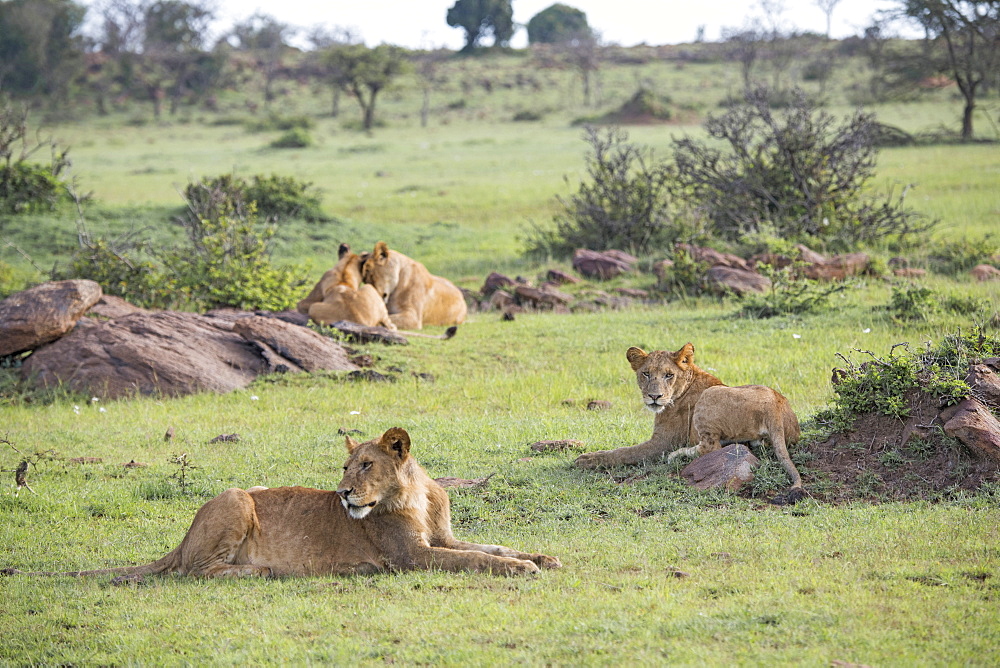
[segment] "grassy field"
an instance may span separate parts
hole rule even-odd
[[[765,382],[784,392],[803,421],[831,400],[830,369],[855,348],[885,355],[895,343],[921,344],[990,319],[1000,304],[998,284],[973,284],[969,278],[933,275],[924,282],[938,294],[975,297],[987,307],[970,317],[938,312],[925,321],[896,321],[885,311],[893,286],[877,278],[835,297],[835,308],[817,315],[756,320],[735,318],[739,303],[703,297],[596,313],[522,315],[506,323],[495,313],[475,313],[450,342],[416,340],[406,347],[360,346],[397,377],[395,383],[351,383],[334,374],[264,378],[245,391],[168,400],[90,401],[88,397],[52,396],[0,405],[0,434],[22,453],[47,453],[28,474],[35,493],[14,494],[11,472],[22,456],[1,443],[0,568],[69,570],[138,564],[157,558],[180,542],[197,507],[227,487],[299,485],[334,488],[344,456],[342,428],[373,437],[391,426],[404,426],[413,437],[413,453],[433,476],[492,477],[483,488],[451,491],[457,537],[557,555],[565,567],[517,581],[471,574],[409,573],[383,576],[223,582],[166,577],[115,588],[107,578],[0,578],[0,664],[27,664],[530,664],[829,665],[835,661],[876,665],[992,665],[1000,637],[1000,489],[944,494],[940,502],[823,504],[811,498],[791,508],[718,492],[694,492],[664,462],[597,473],[572,468],[573,453],[537,454],[527,446],[541,439],[578,439],[590,450],[635,444],[648,437],[653,419],[641,405],[624,352],[630,345],[669,350],[694,341],[698,363],[730,384]],[[57,137],[71,146],[80,187],[96,195],[85,216],[94,232],[146,228],[163,240],[177,234],[168,221],[188,180],[224,172],[292,174],[322,187],[330,224],[291,223],[281,231],[278,257],[325,269],[341,240],[363,249],[381,238],[467,288],[477,289],[492,269],[534,277],[552,264],[525,260],[519,238],[531,222],[546,223],[579,178],[585,146],[569,119],[582,114],[573,77],[563,73],[554,90],[536,96],[472,91],[462,109],[442,112],[428,128],[418,126],[416,92],[404,87],[386,99],[387,126],[366,137],[318,117],[315,146],[301,151],[273,151],[269,136],[195,117],[167,124],[125,125],[99,119],[55,127]],[[916,184],[907,201],[942,220],[935,239],[977,238],[994,231],[1000,208],[1000,154],[994,145],[899,148],[881,153],[879,184]],[[607,71],[602,92],[609,104],[641,75],[672,87],[679,101],[698,99],[698,81],[715,80],[705,99],[720,99],[734,72],[648,64],[643,72]],[[76,243],[73,215],[2,220],[3,233],[47,269]],[[934,126],[958,110],[941,100],[883,111],[912,131]],[[672,134],[699,131],[693,124],[630,128],[633,137],[666,153]],[[538,123],[509,123],[513,110],[532,105],[552,110]],[[296,98],[288,113],[318,113],[319,96]],[[174,458],[182,453],[194,466],[182,487]],[[236,432],[238,443],[208,443],[216,435]],[[585,410],[592,398],[612,402],[606,411]],[[478,77],[488,64],[471,60],[467,77]],[[439,96],[442,110],[459,95],[458,87]],[[1,259],[14,265],[21,257],[5,246]],[[646,274],[630,282],[643,288],[655,280]],[[149,466],[124,470],[130,459]]]

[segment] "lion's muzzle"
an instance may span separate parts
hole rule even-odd
[[[355,503],[351,498],[354,492],[354,489],[340,489],[336,491],[341,497],[342,504],[348,512],[351,517],[355,519],[361,519],[368,515],[376,505],[378,501],[373,501],[366,503]]]

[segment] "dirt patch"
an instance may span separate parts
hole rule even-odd
[[[855,500],[884,501],[943,500],[963,491],[974,492],[983,484],[1000,482],[1000,468],[992,461],[975,458],[966,446],[944,434],[940,417],[941,408],[934,397],[917,389],[907,395],[910,416],[904,419],[873,413],[860,416],[850,431],[836,434],[821,442],[801,443],[796,450],[805,454],[799,467],[805,487],[813,497],[824,502],[837,503]]]

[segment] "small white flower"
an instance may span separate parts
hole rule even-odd
[[[81,414],[80,413],[80,408],[78,405],[74,405],[73,410],[73,412],[77,415]]]
[[[251,401],[255,401],[259,400],[259,397],[255,395],[251,395],[250,398]]]
[[[871,328],[865,328],[864,330],[863,328],[863,333],[867,333],[866,334],[871,332]]]
[[[99,401],[99,398],[95,396],[91,398],[91,403],[95,403]]]
[[[356,411],[350,411],[350,414],[353,415],[359,415],[360,413],[360,411]]]
[[[102,407],[100,407],[99,410],[99,412],[103,413],[107,412],[106,408]]]
[[[801,335],[797,334],[792,334],[793,338],[796,339],[800,339],[801,337]]]

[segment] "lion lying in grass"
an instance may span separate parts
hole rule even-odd
[[[367,255],[360,256],[350,251],[349,245],[341,243],[338,253],[338,263],[324,274],[308,296],[297,304],[297,310],[319,324],[328,325],[341,320],[346,320],[369,326],[382,326],[392,330],[397,329],[390,318],[384,301],[371,285],[362,284],[361,267]]]
[[[653,434],[649,440],[639,445],[582,454],[574,462],[585,469],[636,463],[668,455],[668,462],[679,456],[697,456],[719,449],[722,444],[758,441],[766,436],[791,481],[791,488],[775,502],[792,504],[804,496],[800,476],[788,453],[786,443],[797,444],[800,434],[799,423],[786,398],[771,388],[759,385],[728,387],[713,375],[702,370],[694,362],[694,346],[689,342],[680,350],[646,352],[636,347],[629,348],[626,356],[636,376],[646,407],[656,413]]]
[[[399,570],[430,569],[485,572],[504,575],[522,575],[562,566],[556,557],[524,553],[506,547],[459,541],[452,536],[449,497],[443,488],[433,481],[410,454],[410,437],[404,429],[392,427],[379,437],[360,444],[347,436],[348,456],[337,492],[298,487],[230,489],[201,506],[180,545],[157,561],[141,566],[73,572],[34,572],[27,575],[91,575],[114,574],[128,578],[164,573],[209,577],[228,576],[292,576],[362,574]],[[8,568],[4,574],[19,574],[23,572]]]
[[[362,268],[363,281],[373,286],[385,301],[390,319],[399,329],[420,329],[425,325],[455,325],[463,323],[467,314],[467,306],[462,292],[447,279],[433,275],[419,262],[389,248],[385,242],[379,241],[364,262]]]

